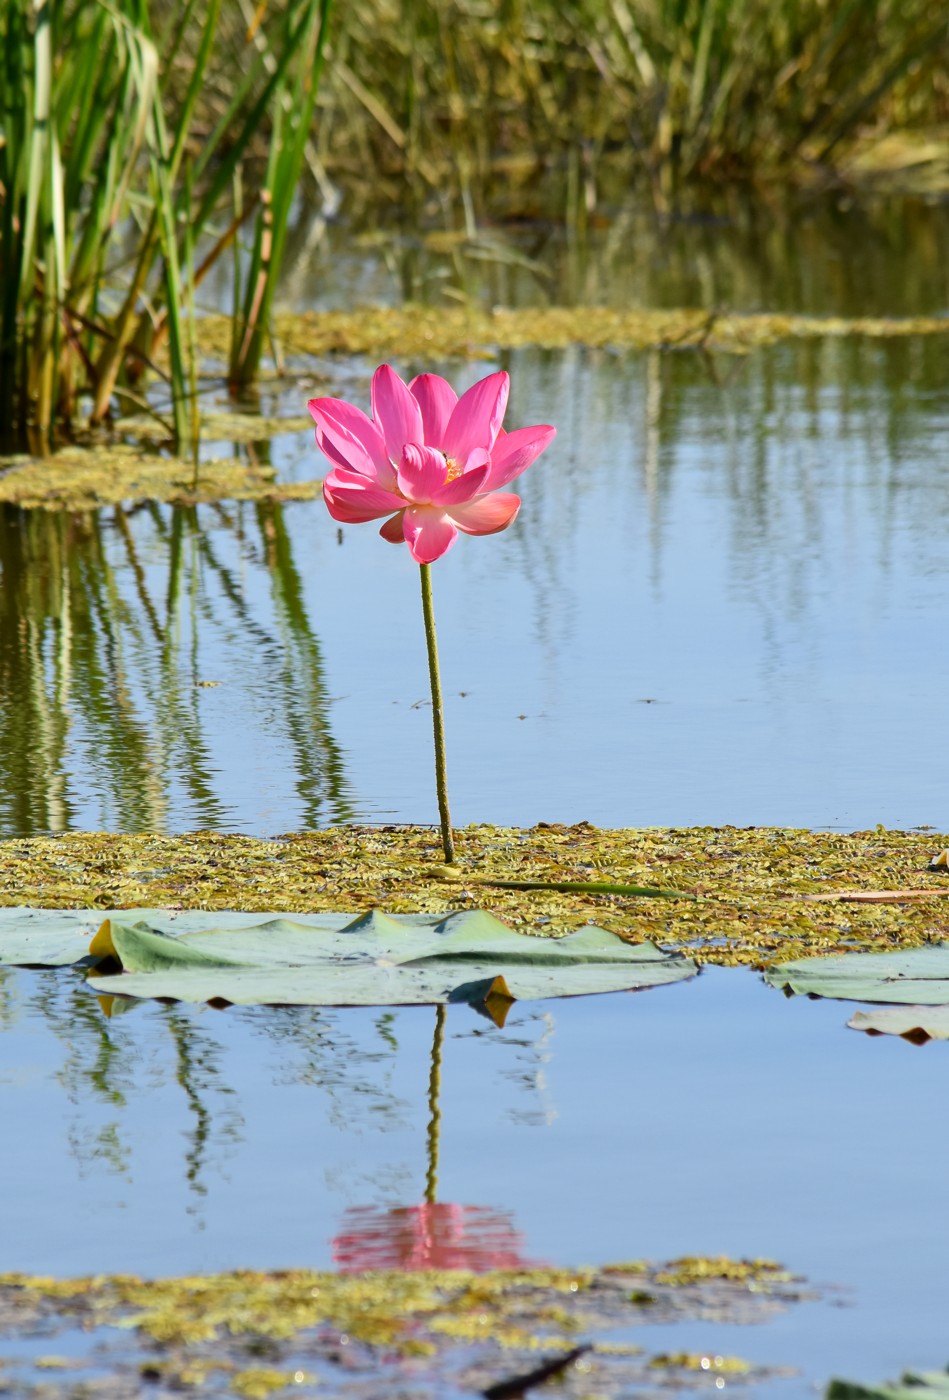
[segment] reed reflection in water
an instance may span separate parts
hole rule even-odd
[[[945,201],[915,197],[854,200],[851,194],[769,189],[767,199],[753,199],[739,186],[684,189],[675,208],[663,214],[619,173],[615,185],[602,187],[611,213],[586,227],[555,217],[506,217],[496,208],[475,227],[447,236],[443,228],[414,224],[404,205],[394,203],[381,213],[391,222],[380,232],[377,193],[367,185],[371,202],[364,208],[347,205],[348,220],[329,224],[318,239],[319,211],[302,197],[288,239],[283,272],[283,303],[288,306],[344,309],[386,303],[470,304],[516,308],[551,305],[719,308],[739,313],[763,311],[828,316],[931,316],[949,307],[949,210]],[[204,285],[222,311],[231,305],[227,270],[222,264]]]
[[[167,1272],[206,1268],[328,1263],[334,1236],[369,1225],[374,1238],[415,1221],[437,1249],[473,1259],[521,1247],[499,1178],[481,1188],[476,1209],[434,1204],[437,1143],[431,1074],[431,1008],[202,1008],[95,998],[77,970],[2,969],[0,973],[0,1110],[7,1137],[0,1173],[0,1230],[8,1267],[69,1272],[134,1269]],[[486,1139],[538,1126],[530,1072],[511,1079],[505,1071],[547,1059],[551,1017],[524,1008],[513,1031],[489,1029],[496,1050],[489,1063],[467,1033],[469,1012],[448,1017],[447,1077],[440,1111],[479,1123]],[[468,1153],[448,1148],[444,1154],[447,1173],[465,1172]],[[468,1101],[471,1075],[485,1095],[476,1111]]]
[[[438,612],[454,820],[528,826],[538,820],[614,826],[753,824],[853,828],[940,823],[945,789],[937,754],[918,735],[939,733],[949,672],[946,649],[933,645],[949,602],[949,478],[934,469],[945,435],[945,337],[827,335],[738,356],[712,352],[518,351],[497,359],[512,375],[511,422],[557,421],[558,437],[539,466],[517,483],[524,505],[512,528],[487,541],[463,541],[438,564]],[[307,578],[311,608],[327,593],[347,600],[320,624],[334,688],[342,699],[333,716],[364,817],[377,821],[431,821],[430,714],[422,708],[424,661],[414,637],[412,561],[381,548],[374,531],[353,526]],[[312,443],[275,445],[279,470],[312,469]],[[346,381],[346,397],[367,403],[367,382]],[[327,535],[315,512],[301,520],[316,542]]]
[[[235,827],[234,799],[225,794],[218,740],[225,731],[244,730],[243,772],[228,772],[231,790],[267,768],[268,735],[289,752],[294,804],[292,813],[273,810],[273,828],[310,827],[348,818],[349,806],[342,760],[330,728],[320,645],[302,602],[302,586],[281,506],[173,508],[151,505],[70,515],[2,508],[0,521],[0,836],[32,835],[78,828],[161,831],[184,827]]]
[[[455,824],[590,820],[607,826],[720,823],[850,827],[938,823],[944,785],[920,733],[938,733],[948,673],[945,650],[932,645],[947,609],[949,487],[934,465],[945,433],[944,337],[824,338],[784,343],[749,355],[521,351],[502,359],[512,373],[512,422],[557,420],[558,438],[538,471],[523,478],[520,518],[496,539],[461,542],[439,565],[438,612]],[[424,655],[417,636],[415,565],[368,530],[334,528],[319,500],[280,508],[232,504],[189,511],[150,507],[59,519],[8,512],[0,518],[0,833],[9,835],[75,828],[185,830],[204,825],[265,835],[348,820],[430,822],[435,819]],[[310,431],[277,437],[271,452],[280,476],[314,476],[321,469]],[[368,372],[347,367],[345,396],[368,403]],[[484,366],[401,365],[404,372],[445,367],[459,383],[480,377]],[[270,407],[299,411],[299,385]]]

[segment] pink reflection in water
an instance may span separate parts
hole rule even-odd
[[[333,1239],[333,1261],[342,1272],[374,1270],[468,1270],[477,1272],[534,1266],[522,1254],[523,1240],[509,1213],[487,1207],[425,1202],[417,1206],[392,1208],[352,1207],[345,1212],[342,1232]]]

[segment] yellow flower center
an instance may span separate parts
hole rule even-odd
[[[454,480],[462,474],[462,466],[454,459],[444,454],[446,463],[446,484]]]

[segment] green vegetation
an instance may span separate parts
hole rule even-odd
[[[196,480],[193,461],[121,443],[82,447],[69,444],[47,458],[12,457],[0,460],[0,503],[28,509],[89,512],[103,506],[142,501],[170,503],[185,506],[211,502],[250,500],[269,503],[318,497],[322,484],[317,480],[294,484],[277,482],[275,469],[271,465],[248,464],[234,458],[202,459]]]
[[[271,309],[292,209],[305,173],[334,201],[340,188],[377,223],[432,214],[471,231],[486,204],[512,214],[558,213],[579,229],[600,202],[605,169],[618,161],[623,182],[645,174],[658,207],[666,208],[685,179],[742,175],[831,178],[911,168],[931,183],[949,176],[948,30],[928,0],[782,0],[734,0],[506,0],[495,8],[473,0],[357,0],[330,18],[332,0],[291,0],[284,6],[135,0],[9,0],[0,16],[0,447],[44,453],[83,418],[94,426],[134,407],[158,414],[179,451],[198,437],[195,320],[200,284],[225,254],[233,257],[224,359],[232,386],[254,381],[272,329]],[[168,391],[144,400],[143,377],[158,370]],[[541,196],[538,175],[552,174],[553,200]]]
[[[237,384],[252,379],[257,366],[288,215],[308,139],[331,0],[292,0],[245,34],[243,49],[223,91],[210,86],[222,0],[150,7],[146,0],[48,0],[42,4],[10,0],[0,16],[0,247],[0,441],[45,453],[57,425],[67,432],[87,394],[91,424],[104,421],[117,394],[125,405],[142,402],[137,385],[161,341],[168,343],[171,434],[181,446],[188,436],[187,400],[194,390],[193,355],[185,324],[196,286],[252,216],[255,220],[248,277],[234,285],[232,376]],[[268,132],[266,169],[240,194],[247,160],[259,155],[264,128]]]
[[[171,919],[159,910],[126,911],[106,917],[93,938],[82,937],[79,911],[0,910],[0,963],[15,966],[95,960],[94,990],[103,994],[252,1005],[393,1005],[454,1003],[474,1006],[502,1026],[513,1001],[663,986],[695,975],[696,964],[680,954],[662,952],[650,943],[634,943],[591,925],[557,940],[514,931],[485,910],[392,918],[376,910],[355,918],[346,914],[286,919],[276,914],[257,920],[200,911]]]
[[[43,1353],[11,1363],[11,1382],[21,1395],[47,1399],[141,1392],[143,1382],[158,1383],[162,1390],[200,1390],[202,1396],[347,1393],[355,1381],[366,1393],[387,1394],[421,1363],[437,1390],[496,1396],[522,1394],[514,1382],[560,1360],[584,1390],[607,1400],[654,1390],[657,1370],[669,1372],[678,1392],[703,1389],[710,1375],[729,1375],[729,1384],[762,1381],[781,1373],[725,1354],[651,1353],[615,1334],[643,1324],[705,1323],[707,1329],[759,1323],[814,1296],[777,1264],[716,1259],[676,1260],[662,1267],[640,1261],[599,1269],[498,1268],[481,1274],[458,1270],[366,1271],[347,1275],[296,1269],[272,1273],[251,1271],[149,1280],[127,1275],[59,1279],[18,1274],[0,1274],[0,1333],[37,1334]],[[70,1356],[70,1331],[81,1327],[85,1342],[80,1357]],[[66,1357],[48,1353],[54,1344],[68,1349]],[[101,1384],[95,1371],[108,1371]]]
[[[620,151],[650,174],[661,200],[685,177],[773,172],[830,173],[847,161],[855,137],[926,128],[949,118],[948,37],[943,10],[925,0],[631,0],[506,0],[494,7],[477,0],[357,0],[340,13],[320,132],[320,149],[350,173],[371,167],[394,176],[409,173],[417,190],[450,188],[470,200],[485,186],[521,178],[520,203],[535,206],[537,168],[556,166],[566,175],[564,205],[581,219],[595,201],[600,157]],[[946,166],[947,142],[941,139],[941,163]]]
[[[830,1382],[826,1391],[826,1400],[944,1400],[949,1393],[949,1370],[936,1372],[905,1372],[899,1380],[874,1385],[835,1379]]]
[[[160,908],[301,912],[382,910],[410,914],[488,908],[512,927],[538,928],[557,936],[590,924],[685,953],[700,963],[763,966],[811,954],[916,948],[949,936],[949,885],[945,874],[926,869],[935,847],[947,845],[945,836],[878,829],[848,835],[765,828],[603,829],[583,823],[572,827],[544,825],[529,829],[479,826],[457,829],[458,867],[442,865],[438,834],[424,829],[341,826],[268,840],[203,831],[180,837],[73,833],[54,838],[7,839],[0,847],[0,905],[103,909]],[[649,883],[693,891],[699,899],[679,901],[557,891],[556,881]],[[547,888],[509,888],[512,881],[547,883]]]

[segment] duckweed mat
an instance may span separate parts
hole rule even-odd
[[[278,313],[275,318],[276,336],[287,352],[312,356],[335,354],[472,357],[518,348],[562,349],[572,345],[623,350],[698,348],[742,355],[789,338],[853,337],[875,338],[949,333],[949,318],[938,317],[852,319],[767,313],[741,314],[694,309],[624,308],[601,306],[478,309],[474,307],[439,307],[407,305],[399,307],[365,307],[351,311]],[[231,331],[228,317],[206,317],[196,324],[199,347],[204,355],[225,360],[229,351]]]
[[[149,1280],[128,1276],[59,1279],[0,1274],[0,1392],[32,1397],[109,1397],[187,1393],[257,1397],[280,1395],[439,1397],[481,1394],[501,1400],[556,1374],[556,1393],[568,1400],[582,1396],[656,1395],[684,1389],[716,1389],[716,1378],[755,1383],[782,1373],[722,1353],[650,1352],[635,1342],[637,1326],[701,1321],[724,1326],[766,1322],[812,1294],[775,1262],[690,1257],[657,1266],[637,1261],[594,1270],[507,1270],[477,1275],[461,1272],[332,1274],[306,1271],[254,1272]],[[16,1355],[4,1355],[4,1343],[16,1338]]]
[[[196,470],[194,462],[129,445],[104,443],[91,446],[70,446],[43,460],[24,457],[0,458],[0,503],[29,508],[87,510],[128,501],[156,500],[172,504],[190,505],[221,500],[275,500],[310,499],[319,494],[322,482],[314,481],[295,484],[278,484],[274,468],[265,465],[253,466],[235,459],[201,461]]]
[[[81,833],[0,841],[0,904],[63,908],[128,908],[229,909],[250,912],[363,912],[374,907],[393,914],[485,908],[515,928],[559,937],[590,922],[629,938],[687,952],[698,962],[758,967],[805,956],[854,950],[887,951],[949,939],[949,865],[930,866],[949,836],[880,829],[844,834],[768,828],[604,829],[582,823],[571,827],[545,823],[529,829],[474,826],[457,831],[457,866],[442,865],[438,833],[425,828],[348,826],[265,839],[209,832],[178,836]],[[693,899],[642,898],[586,891],[582,885],[604,883],[663,887],[693,894]]]
[[[330,356],[491,358],[503,350],[531,347],[554,351],[576,346],[615,351],[692,350],[744,355],[788,339],[842,338],[875,339],[949,334],[949,317],[851,319],[767,313],[745,314],[695,309],[620,308],[599,306],[521,308],[432,307],[412,305],[276,314],[273,331],[283,351],[312,378],[316,358]],[[152,501],[185,506],[225,500],[279,501],[308,500],[321,494],[321,479],[282,483],[271,466],[227,457],[200,462],[196,473],[193,461],[160,449],[169,448],[173,428],[158,415],[138,414],[115,421],[111,439],[71,445],[42,460],[23,455],[0,457],[0,503],[24,508],[79,511],[127,502]],[[283,434],[311,432],[312,424],[307,416],[265,417],[249,413],[212,411],[202,416],[199,435],[204,443],[266,443]],[[205,372],[216,376],[229,352],[232,325],[227,317],[213,315],[198,320],[196,334]]]

